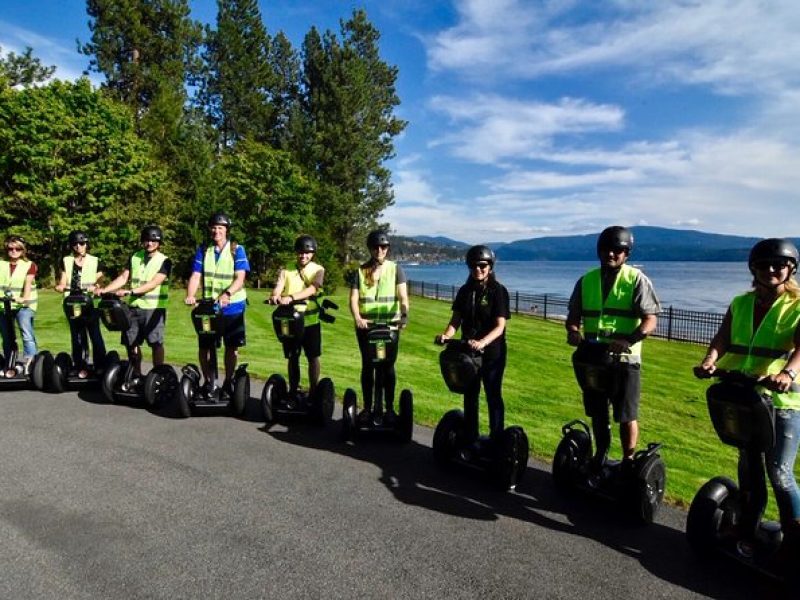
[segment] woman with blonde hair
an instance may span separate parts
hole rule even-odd
[[[33,321],[37,307],[37,293],[35,279],[38,270],[36,264],[27,259],[27,246],[23,237],[16,235],[9,235],[5,240],[6,259],[0,259],[0,293],[10,292],[12,296],[12,310],[16,312],[16,320],[21,333],[23,344],[23,360],[27,367],[37,352]],[[0,330],[3,340],[3,352],[6,357],[11,351],[10,341],[11,332],[7,331],[6,320],[0,318]]]

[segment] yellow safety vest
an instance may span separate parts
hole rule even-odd
[[[9,290],[15,298],[22,298],[24,287],[27,275],[31,265],[30,261],[20,259],[16,264],[13,275],[10,268],[11,264],[8,260],[0,260],[0,291]],[[16,310],[25,307],[29,308],[33,311],[36,311],[38,304],[38,294],[35,277],[31,289],[31,294],[29,300],[29,304],[25,305],[17,302],[12,302],[12,309]]]
[[[362,318],[375,322],[384,323],[394,322],[400,319],[400,312],[399,299],[397,295],[396,266],[394,262],[388,260],[383,263],[379,280],[373,286],[368,286],[362,269],[358,270],[359,294],[359,311]]]
[[[84,262],[81,270],[80,285],[80,289],[85,292],[91,286],[95,285],[97,278],[98,258],[88,254],[84,258]],[[64,292],[65,297],[69,295],[71,291],[71,279],[75,261],[74,255],[64,256],[63,262],[64,268],[67,278],[67,287]]]
[[[637,329],[642,319],[634,313],[633,301],[635,286],[639,270],[623,264],[604,302],[602,294],[601,268],[594,269],[585,274],[581,283],[583,323],[585,338],[609,343],[614,339],[625,339]],[[640,361],[641,353],[641,341],[631,345],[628,362],[636,363]]]
[[[730,345],[718,362],[720,368],[739,371],[756,376],[761,376],[779,373],[784,367],[794,348],[794,336],[800,321],[800,300],[786,293],[777,298],[759,325],[757,330],[753,332],[753,319],[755,303],[755,292],[749,292],[734,298],[730,306],[731,316],[731,336]],[[775,407],[800,410],[800,385],[793,383],[788,393],[781,393],[767,390],[759,385],[759,392],[771,395]]]
[[[151,281],[158,273],[167,257],[158,250],[145,265],[146,252],[142,250],[134,254],[131,261],[132,272],[131,277],[131,289],[141,286]],[[133,307],[144,309],[166,308],[168,304],[168,277],[162,283],[162,284],[144,295],[133,298],[130,303]]]
[[[215,259],[215,245],[210,245],[206,248],[203,265],[203,297],[207,299],[215,299],[227,289],[235,279],[235,263],[229,240],[220,252],[218,259]],[[245,302],[247,295],[243,285],[236,293],[231,295],[230,302]]]
[[[282,297],[287,297],[297,294],[311,285],[315,280],[318,274],[324,267],[312,261],[310,261],[301,271],[296,266],[290,270],[287,266],[284,270],[285,274],[284,288],[282,292]],[[304,325],[309,326],[319,323],[319,305],[317,296],[306,299],[305,304],[300,303],[295,305],[296,309],[300,312],[304,312]]]

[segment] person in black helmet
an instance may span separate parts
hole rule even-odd
[[[775,410],[775,446],[765,454],[741,449],[739,456],[739,481],[747,481],[754,496],[748,504],[749,514],[743,514],[740,526],[743,539],[737,548],[742,555],[752,555],[753,536],[767,503],[765,467],[774,491],[784,538],[781,553],[796,560],[800,553],[800,490],[794,475],[794,465],[800,441],[800,389],[795,382],[800,366],[800,288],[794,276],[798,267],[798,250],[790,240],[776,238],[760,240],[751,250],[748,263],[754,289],[733,299],[717,333],[709,345],[706,355],[695,371],[698,376],[710,376],[718,367],[763,377],[761,391],[770,396]]]
[[[141,376],[141,345],[146,341],[151,348],[153,366],[159,366],[165,362],[164,333],[168,301],[169,281],[172,265],[171,260],[160,251],[163,240],[163,233],[160,227],[151,225],[143,228],[140,235],[141,250],[131,256],[126,267],[119,276],[103,288],[95,287],[95,294],[114,293],[119,297],[130,296],[131,325],[127,332],[122,332],[122,342],[128,349],[128,357],[138,376]],[[130,288],[126,290],[121,289],[130,281]]]
[[[70,233],[68,237],[68,244],[72,253],[62,259],[63,269],[55,289],[67,295],[71,293],[93,293],[99,281],[104,276],[98,258],[88,253],[89,237],[86,232],[77,230]],[[106,350],[100,326],[98,311],[90,311],[84,316],[85,325],[71,319],[68,320],[72,345],[72,357],[80,378],[86,378],[89,374],[84,359],[84,349],[88,349],[90,339],[93,353],[94,368],[100,371],[104,368]],[[88,334],[89,340],[84,339],[84,331]]]
[[[368,235],[366,242],[371,258],[361,265],[351,283],[349,308],[354,318],[356,333],[362,360],[361,383],[365,407],[359,416],[360,421],[368,422],[371,418],[374,383],[373,365],[371,361],[367,334],[370,323],[398,323],[401,329],[407,325],[409,306],[406,275],[400,265],[387,259],[390,246],[389,237],[385,231],[375,230]],[[396,375],[394,364],[396,353],[378,367],[383,369],[383,380],[385,387],[386,420],[390,422],[397,417],[393,407]],[[395,351],[399,347],[399,337]]]
[[[583,344],[584,340],[606,344],[609,352],[620,356],[620,383],[615,394],[610,397],[602,393],[584,391],[583,397],[586,414],[591,418],[596,447],[594,465],[598,472],[606,460],[611,440],[608,408],[609,402],[613,407],[614,420],[620,423],[620,437],[623,453],[623,464],[632,461],[638,439],[638,411],[640,396],[641,343],[656,327],[660,304],[649,279],[639,270],[626,264],[634,243],[633,235],[626,227],[612,226],[602,231],[597,242],[597,253],[601,267],[590,271],[578,280],[570,299],[566,323],[567,343],[578,348],[573,356],[573,361],[591,350],[591,344]],[[576,369],[576,377],[581,378],[581,373]],[[580,330],[583,322],[583,336]]]
[[[191,306],[196,303],[195,296],[202,283],[202,298],[217,299],[222,310],[224,324],[223,329],[225,377],[223,388],[229,396],[233,394],[232,378],[236,370],[239,348],[246,345],[245,312],[247,301],[245,282],[250,266],[244,247],[229,239],[232,222],[227,213],[217,212],[210,216],[207,225],[211,243],[203,243],[197,248],[193,261],[192,273],[187,285],[185,304]],[[217,336],[199,336],[199,359],[205,382],[203,393],[210,397],[216,393],[211,355],[219,341]]]
[[[304,331],[301,346],[308,362],[309,394],[313,393],[319,381],[321,369],[321,339],[320,308],[317,297],[323,288],[325,268],[313,261],[317,248],[317,241],[311,235],[301,235],[295,241],[294,246],[296,261],[294,265],[287,265],[280,271],[276,285],[270,297],[271,304],[288,304],[295,303],[297,309],[304,312]],[[285,351],[288,367],[290,394],[294,395],[298,391],[300,380],[299,350],[295,353],[289,353]]]
[[[509,294],[505,286],[498,282],[494,272],[495,256],[491,249],[481,244],[470,248],[466,254],[465,261],[469,269],[469,276],[466,282],[458,291],[452,306],[452,316],[443,333],[438,336],[436,342],[441,343],[453,337],[460,327],[462,337],[472,350],[483,353],[479,376],[464,395],[464,414],[470,441],[478,440],[478,408],[481,380],[483,384],[489,411],[490,437],[496,440],[504,431],[504,404],[502,396],[502,382],[507,359],[507,348],[505,335],[506,321],[511,318]]]

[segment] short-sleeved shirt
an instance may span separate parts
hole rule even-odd
[[[67,289],[71,291],[81,289],[82,266],[77,264],[77,262],[73,260],[73,265],[72,272],[67,274],[69,284]],[[99,261],[96,270],[97,273],[103,272],[103,268]],[[95,282],[88,282],[94,286]]]
[[[38,266],[33,262],[31,262],[28,272],[25,276],[32,276],[30,275],[36,276],[38,272]],[[13,274],[18,263],[13,263],[9,262],[9,275]]]
[[[645,274],[637,269],[637,273],[634,288],[632,309],[636,317],[640,318],[646,315],[658,315],[661,311],[661,307],[651,282]],[[582,312],[582,286],[583,276],[576,283],[569,301],[569,309],[568,322],[579,322]],[[609,294],[619,270],[603,269],[601,273],[602,292],[604,301]]]
[[[453,312],[458,312],[461,318],[461,326],[462,339],[480,339],[490,332],[497,324],[497,318],[511,319],[509,294],[505,286],[495,281],[483,286],[470,280],[458,290],[456,297],[452,305]],[[505,330],[503,334],[486,346],[484,350],[484,356],[490,358],[499,355],[505,343]]]
[[[234,252],[234,272],[239,271],[249,272],[250,268],[249,261],[246,255],[245,249],[242,245],[236,244]],[[193,261],[192,272],[202,274],[207,246],[204,244],[198,247]],[[238,302],[233,302],[227,305],[223,310],[223,314],[227,316],[232,316],[242,314],[246,307],[246,300]],[[215,263],[219,260],[220,255],[222,251],[230,251],[225,245],[221,251],[215,244],[214,249]]]
[[[395,263],[396,273],[396,285],[404,284],[408,282],[407,277],[402,268],[401,265]],[[359,289],[359,283],[357,270],[350,279],[350,289]]]

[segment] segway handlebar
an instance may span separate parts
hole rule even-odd
[[[455,344],[459,345],[461,350],[471,353],[478,354],[478,355],[483,354],[484,350],[477,350],[470,348],[468,344],[469,340],[451,338],[443,339],[441,335],[437,335],[434,339],[434,344],[440,346],[446,346]]]
[[[751,384],[755,385],[762,381],[766,377],[760,376],[754,376],[736,370],[720,369],[716,369],[710,372],[705,370],[698,366],[693,367],[693,375],[699,379],[708,379],[715,378],[734,383]]]

